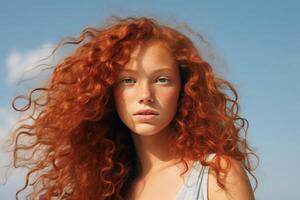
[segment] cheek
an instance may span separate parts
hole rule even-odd
[[[116,108],[118,113],[121,118],[125,118],[128,114],[131,111],[129,110],[131,106],[130,104],[132,104],[134,95],[130,94],[131,93],[127,90],[122,89],[124,88],[118,88],[113,91],[114,96],[114,99]]]
[[[179,91],[176,89],[170,89],[168,90],[160,90],[159,93],[159,100],[162,104],[167,105],[171,107],[172,107],[176,106],[178,97],[179,95]]]
[[[125,102],[126,102],[124,98],[127,96],[123,94],[125,93],[119,89],[115,89],[113,92],[114,96],[114,100],[116,105],[115,105],[118,110],[119,110],[124,107]]]

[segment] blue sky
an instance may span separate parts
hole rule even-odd
[[[16,87],[16,83],[23,71],[32,65],[31,63],[41,56],[46,56],[48,50],[64,36],[77,36],[84,27],[91,26],[100,26],[105,18],[112,15],[124,17],[129,16],[141,16],[156,17],[175,24],[184,22],[192,27],[194,31],[201,32],[211,44],[217,56],[215,60],[210,60],[216,68],[216,72],[233,83],[238,91],[241,110],[241,116],[249,120],[248,138],[261,160],[256,172],[259,183],[255,198],[278,200],[284,199],[295,200],[300,198],[300,192],[297,186],[300,176],[296,171],[300,166],[299,148],[300,134],[298,126],[300,122],[300,105],[300,86],[299,82],[300,66],[300,1],[285,0],[243,1],[233,0],[221,1],[207,0],[183,1],[178,0],[150,1],[135,0],[127,1],[59,1],[55,0],[49,1],[28,0],[26,1],[1,1],[0,14],[0,120],[0,139],[4,138],[16,117],[11,108],[10,104],[13,96],[22,92],[21,86]],[[20,171],[15,173],[6,185],[0,185],[0,199],[13,199],[15,190],[23,185],[23,178]],[[1,153],[0,164],[5,163],[6,156]]]

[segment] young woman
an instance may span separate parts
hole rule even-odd
[[[155,19],[142,17],[138,18],[129,17],[125,19],[116,18],[115,22],[105,27],[84,29],[79,37],[61,41],[53,53],[63,44],[83,44],[55,66],[50,79],[45,86],[34,89],[27,98],[30,102],[23,108],[16,108],[15,100],[25,97],[19,96],[14,99],[13,106],[16,110],[24,112],[33,107],[32,124],[21,124],[15,132],[14,157],[14,167],[19,162],[30,169],[26,177],[26,185],[16,193],[16,197],[31,184],[34,190],[28,195],[31,199],[49,200],[53,198],[79,200],[208,200],[254,200],[253,191],[246,172],[252,175],[257,185],[249,155],[255,155],[241,133],[247,131],[248,121],[238,115],[237,93],[231,83],[216,77],[210,64],[205,61],[189,38],[175,29],[158,23]],[[226,89],[233,93],[233,97],[225,93]],[[23,152],[23,157],[17,153]],[[31,157],[25,157],[27,152]]]

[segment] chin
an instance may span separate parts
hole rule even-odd
[[[139,131],[135,130],[137,131],[131,131],[135,134],[141,136],[149,136],[158,134],[158,132],[148,131],[142,131],[144,130]]]
[[[148,125],[142,125],[138,126],[133,129],[130,130],[137,135],[144,136],[148,136],[161,134],[162,132],[166,132],[165,131],[164,127],[159,127],[147,124]]]
[[[137,128],[133,130],[131,130],[134,134],[142,136],[148,136],[155,135],[159,133],[159,130],[158,129],[154,129],[150,127],[144,127],[142,128]]]

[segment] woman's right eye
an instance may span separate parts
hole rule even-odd
[[[123,83],[131,83],[129,82],[133,79],[129,78],[126,78],[120,81]]]

